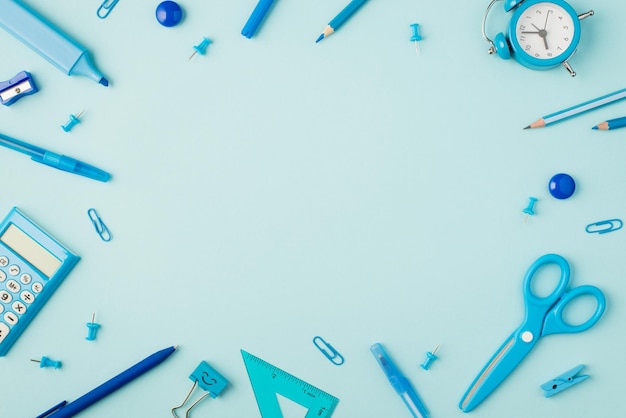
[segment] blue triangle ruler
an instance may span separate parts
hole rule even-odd
[[[339,399],[284,371],[241,349],[243,358],[262,418],[282,418],[283,416],[277,396],[279,394],[305,407],[308,411],[304,418],[327,418],[331,416],[337,404]]]

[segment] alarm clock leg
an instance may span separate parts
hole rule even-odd
[[[576,76],[576,72],[575,72],[567,61],[564,61],[562,64],[563,66],[568,72],[572,77]]]
[[[578,15],[578,19],[581,20],[585,19],[586,18],[594,15],[594,11],[592,10],[589,11]]]

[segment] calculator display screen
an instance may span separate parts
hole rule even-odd
[[[14,224],[10,224],[0,237],[0,241],[6,245],[12,250],[43,273],[46,277],[50,278],[57,270],[61,266],[62,262],[40,244],[25,233]]]

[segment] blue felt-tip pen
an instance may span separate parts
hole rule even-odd
[[[428,413],[423,403],[411,385],[407,378],[403,375],[392,361],[380,343],[375,343],[369,348],[384,372],[391,385],[402,399],[414,418],[426,418]]]
[[[243,36],[249,39],[252,38],[263,21],[265,19],[275,0],[260,0],[257,4],[241,32]]]
[[[68,75],[81,75],[89,78],[104,86],[108,86],[109,82],[96,68],[92,63],[87,50],[33,10],[16,0],[0,0],[0,26],[32,49],[52,64]]]

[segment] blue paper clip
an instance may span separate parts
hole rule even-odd
[[[589,378],[589,375],[582,375],[578,376],[578,373],[585,367],[582,364],[570,370],[541,385],[541,388],[545,391],[544,395],[546,398],[554,395],[568,388]]]
[[[118,0],[104,0],[102,4],[99,7],[97,11],[97,16],[102,19],[106,18],[114,7],[118,2]]]
[[[225,389],[229,382],[218,372],[210,366],[205,361],[201,361],[199,364],[189,377],[194,383],[191,389],[181,404],[171,409],[171,412],[174,417],[179,418],[174,411],[184,406],[197,386],[198,386],[206,392],[198,399],[186,410],[185,417],[189,416],[191,409],[195,406],[209,394],[214,399]]]
[[[342,355],[335,350],[332,346],[319,336],[314,336],[313,341],[314,345],[323,353],[325,357],[329,359],[333,364],[337,365],[341,365],[344,363],[344,359]]]
[[[586,233],[595,233],[602,234],[618,230],[622,228],[623,224],[620,219],[612,219],[606,220],[590,224],[586,226]]]
[[[93,224],[96,231],[102,240],[106,242],[110,241],[112,237],[108,228],[99,216],[94,208],[90,208],[87,212],[89,217]]]

